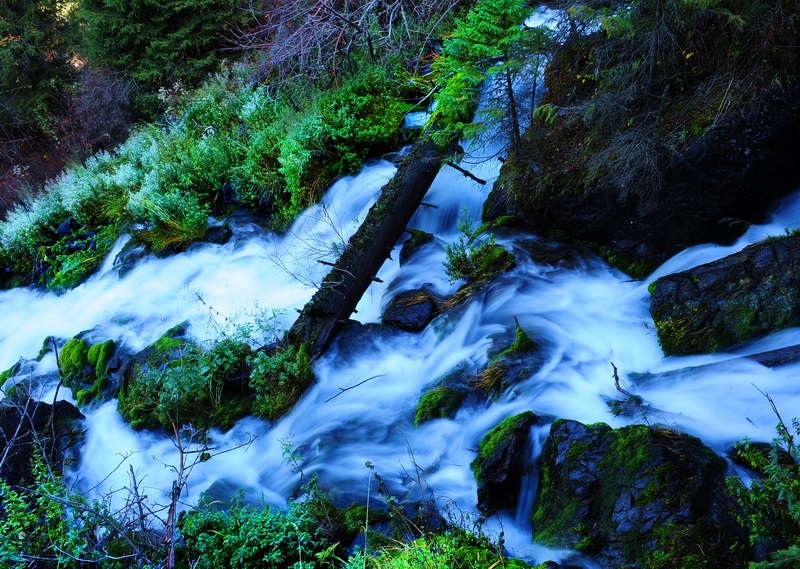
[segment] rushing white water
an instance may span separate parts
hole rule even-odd
[[[323,487],[344,503],[375,497],[365,463],[370,462],[396,494],[411,500],[427,497],[429,487],[441,506],[475,512],[476,484],[469,466],[481,437],[504,418],[523,411],[590,422],[603,421],[615,427],[642,420],[695,434],[722,454],[738,439],[771,440],[776,422],[767,402],[753,386],[770,393],[783,409],[800,408],[800,395],[794,384],[797,365],[770,369],[733,356],[800,343],[800,331],[787,330],[725,354],[664,359],[648,313],[647,284],[656,277],[724,256],[756,240],[800,227],[800,196],[785,200],[767,224],[753,228],[732,247],[700,246],[677,255],[644,282],[633,282],[591,255],[574,262],[539,262],[529,250],[550,246],[527,234],[500,232],[496,240],[514,252],[519,266],[496,280],[462,306],[443,315],[418,334],[375,328],[351,331],[315,363],[315,384],[288,415],[273,425],[253,418],[242,420],[229,433],[212,433],[216,448],[227,449],[255,434],[255,442],[201,464],[190,474],[188,504],[206,490],[223,498],[242,488],[251,499],[281,504],[297,490],[301,474],[282,457],[286,446],[299,455],[303,475],[318,474]],[[331,258],[355,228],[394,168],[387,162],[368,165],[358,176],[342,179],[326,193],[324,204],[307,211],[288,234],[278,238],[249,223],[235,224],[235,238],[226,245],[204,245],[166,259],[148,258],[120,278],[110,261],[89,281],[62,296],[22,289],[1,292],[0,369],[36,355],[45,335],[67,338],[88,329],[96,339],[113,338],[131,352],[144,348],[177,322],[190,321],[194,335],[214,334],[212,323],[252,318],[253,307],[281,311],[277,321],[285,326],[314,291],[312,284],[326,272],[316,259]],[[470,168],[490,183],[483,187],[452,169],[443,169],[424,201],[439,208],[421,208],[410,224],[437,236],[400,268],[398,247],[379,274],[384,283],[373,285],[359,304],[357,317],[362,324],[379,323],[381,311],[395,293],[425,285],[445,296],[459,287],[448,281],[442,265],[445,244],[458,239],[457,220],[463,216],[475,221],[500,164],[492,159]],[[88,430],[80,464],[70,475],[75,486],[104,495],[127,487],[132,467],[141,488],[151,496],[168,495],[178,454],[170,438],[159,434],[133,432],[121,421],[114,401],[86,410]],[[515,319],[545,349],[543,367],[494,401],[463,407],[453,419],[440,419],[413,427],[414,410],[422,392],[441,376],[460,367],[472,373],[481,370],[496,334],[511,337]],[[527,522],[537,475],[532,471],[518,511],[500,516],[507,547],[533,560],[566,559],[592,568],[592,561],[531,545]],[[606,402],[618,396],[612,377],[612,361],[628,387],[647,402],[645,417],[614,417]],[[532,431],[532,464],[547,432],[546,427]],[[628,378],[634,373],[666,373],[637,381]],[[43,360],[38,373],[54,369],[53,358]]]

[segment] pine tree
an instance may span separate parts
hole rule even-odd
[[[80,13],[83,24],[83,52],[93,64],[124,71],[131,75],[142,88],[149,89],[173,81],[194,81],[211,68],[217,59],[214,50],[221,46],[222,37],[231,21],[238,0],[81,0]]]
[[[63,32],[67,22],[62,17],[65,6],[60,0],[0,0],[0,130],[0,136],[6,139],[12,139],[23,131],[30,133],[31,128],[46,132],[52,128],[52,110],[66,85],[65,81],[71,73],[67,60],[70,50],[65,42]]]
[[[520,107],[514,88],[522,74],[538,73],[538,66],[532,63],[547,46],[547,30],[526,28],[522,23],[532,12],[524,0],[478,0],[464,20],[459,20],[451,38],[446,41],[442,55],[436,67],[446,80],[438,96],[437,116],[441,122],[453,124],[467,135],[474,134],[474,128],[467,125],[477,102],[477,86],[485,80],[491,80],[495,86],[490,106],[484,113],[484,118],[490,122],[498,121],[507,123],[505,129],[513,147],[518,145],[521,135]],[[485,128],[486,124],[478,124],[477,129]]]

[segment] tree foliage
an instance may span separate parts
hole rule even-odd
[[[528,102],[533,103],[542,56],[549,49],[550,31],[544,27],[530,28],[523,23],[532,12],[524,0],[478,0],[463,19],[457,20],[453,33],[445,42],[442,55],[434,65],[441,77],[442,87],[437,96],[438,105],[432,123],[447,125],[447,129],[469,136],[483,131],[490,124],[502,123],[503,131],[514,147],[518,146],[523,126],[521,115],[523,108]],[[477,105],[479,93],[478,87],[485,81],[489,82],[489,104],[477,121],[473,124],[472,115]],[[520,100],[517,91],[530,91],[530,96]]]
[[[43,131],[52,130],[52,109],[63,92],[71,70],[67,60],[71,50],[65,39],[67,22],[68,3],[60,0],[0,0],[0,134],[5,138],[13,138],[27,127],[34,126]]]
[[[236,0],[83,0],[80,4],[79,13],[82,23],[83,50],[93,64],[125,71],[137,81],[141,87],[148,89],[176,81],[196,81],[213,66],[218,57],[214,50],[222,46],[222,37],[235,14]]]

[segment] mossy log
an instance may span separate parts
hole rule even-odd
[[[338,326],[350,317],[379,270],[402,235],[407,225],[436,176],[442,163],[443,151],[435,144],[424,139],[415,143],[400,164],[394,177],[383,187],[379,198],[356,233],[351,237],[343,254],[323,281],[321,287],[304,308],[289,332],[288,339],[290,343],[307,343],[312,357],[321,353],[331,340]],[[444,150],[444,156],[452,149]]]

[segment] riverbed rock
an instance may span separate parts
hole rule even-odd
[[[34,483],[31,471],[31,458],[45,448],[52,467],[61,470],[65,457],[74,454],[77,443],[82,439],[81,421],[84,417],[75,406],[65,401],[56,401],[54,411],[52,405],[27,398],[3,400],[0,406],[0,478],[10,485],[22,485]]]
[[[524,470],[524,452],[527,446],[531,427],[541,420],[533,412],[527,411],[506,419],[487,433],[480,443],[477,457],[472,461],[471,466],[478,484],[478,509],[485,514],[490,515],[500,509],[510,507],[516,503]]]
[[[540,483],[532,514],[533,540],[555,547],[569,547],[597,556],[602,567],[652,567],[660,560],[660,567],[742,567],[741,548],[730,548],[740,541],[735,527],[728,514],[729,503],[725,486],[725,462],[696,438],[667,430],[638,425],[614,429],[604,424],[587,425],[571,420],[554,421],[540,459]]]
[[[413,332],[421,331],[439,312],[441,303],[437,297],[425,289],[415,289],[403,292],[394,297],[384,312],[382,319],[385,324],[393,325],[403,330]]]
[[[402,266],[424,245],[431,242],[434,238],[433,234],[423,231],[415,229],[407,230],[411,236],[404,241],[400,252],[399,259],[400,266]]]
[[[542,366],[543,358],[540,346],[515,322],[513,342],[500,349],[489,349],[489,362],[477,378],[476,385],[490,395],[501,393],[510,387],[526,379],[535,373]]]
[[[660,342],[665,354],[691,354],[718,351],[734,344],[778,330],[800,324],[800,235],[793,235],[783,238],[772,238],[746,248],[740,252],[719,260],[690,270],[660,278],[653,285],[650,312],[654,319]]]

